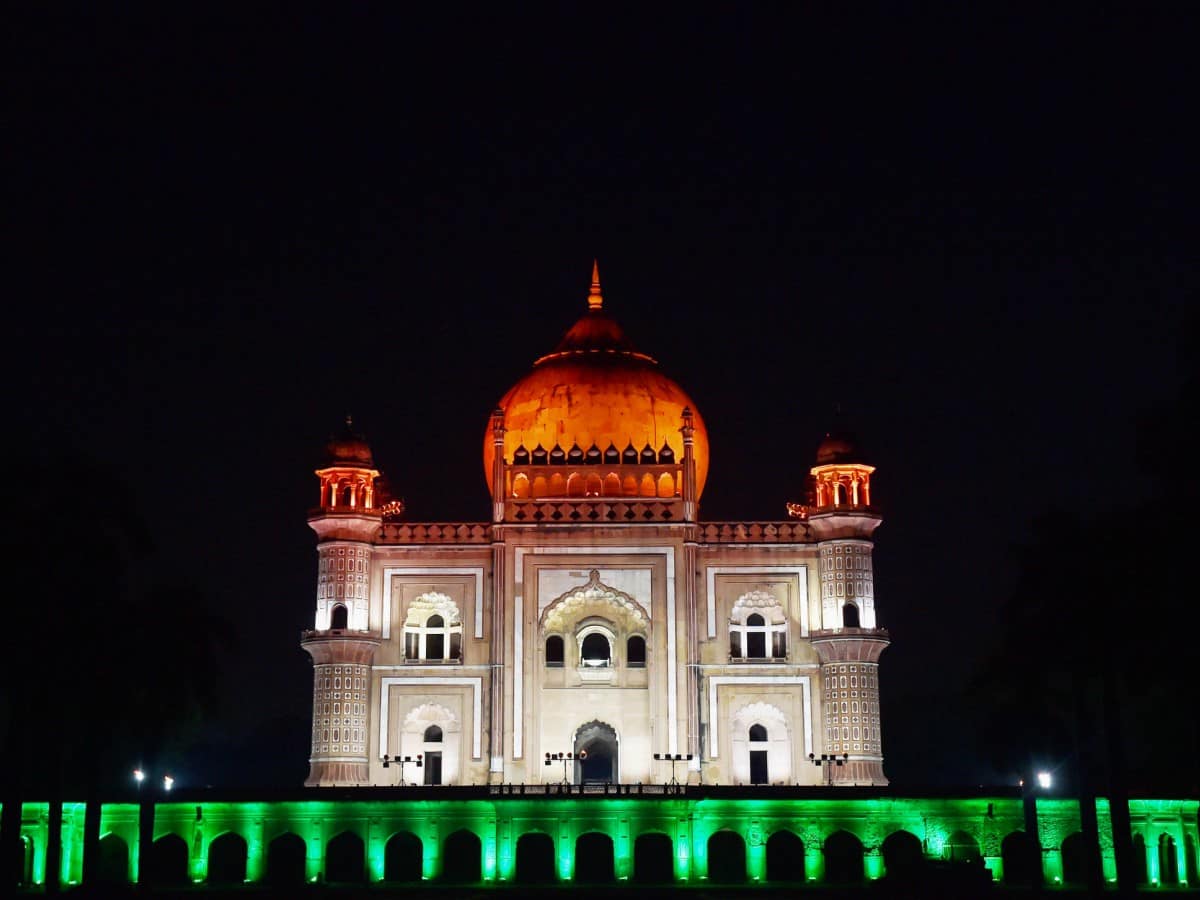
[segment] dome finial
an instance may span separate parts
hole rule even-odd
[[[592,280],[588,298],[588,306],[589,310],[597,310],[602,308],[603,301],[601,292],[598,269],[598,260],[594,259],[593,266]]]

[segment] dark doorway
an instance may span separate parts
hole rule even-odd
[[[293,885],[304,884],[306,877],[306,846],[304,840],[294,833],[285,833],[270,841],[267,852],[267,880],[276,885]]]
[[[20,869],[18,885],[23,887],[31,885],[33,880],[32,874],[33,870],[34,846],[32,839],[27,835],[21,835],[20,840],[21,846],[19,850],[21,857]]]
[[[325,871],[326,881],[338,883],[361,883],[366,881],[364,846],[362,839],[354,832],[343,832],[329,841],[326,847],[325,860]]]
[[[607,667],[611,665],[611,649],[607,638],[603,634],[593,633],[586,636],[581,645],[581,659],[584,666],[597,667]]]
[[[527,833],[518,838],[516,850],[515,880],[521,883],[548,883],[556,881],[556,869],[553,842],[549,835],[542,833]]]
[[[467,830],[459,830],[447,836],[443,844],[442,880],[450,883],[465,884],[473,884],[481,881],[481,841],[475,834]]]
[[[444,637],[441,633],[426,634],[426,654],[425,658],[428,660],[441,660],[444,656]]]
[[[579,883],[606,883],[614,881],[614,856],[612,839],[606,834],[594,832],[581,835],[576,842],[576,849],[575,881]]]
[[[888,835],[882,843],[881,848],[886,873],[890,876],[911,876],[919,869],[923,861],[923,850],[920,839],[911,833],[901,830]]]
[[[769,882],[787,882],[802,883],[805,877],[805,867],[804,846],[802,840],[792,832],[784,830],[776,832],[766,842],[766,877]]]
[[[1081,833],[1076,832],[1067,836],[1063,841],[1061,846],[1063,879],[1064,884],[1083,885],[1086,881],[1086,873],[1084,840]]]
[[[634,881],[641,883],[668,883],[674,881],[674,866],[673,843],[668,835],[657,833],[646,833],[637,837],[634,847]]]
[[[385,865],[384,880],[391,882],[419,882],[423,877],[423,846],[421,840],[415,835],[409,832],[398,832],[389,839],[385,847]]]
[[[168,833],[152,843],[145,870],[139,875],[139,880],[158,885],[180,885],[189,883],[188,860],[188,845],[181,837]]]
[[[847,831],[839,831],[829,836],[824,845],[824,852],[826,867],[826,881],[832,884],[858,884],[862,882],[864,873],[863,856],[863,846],[857,837]]]
[[[427,752],[424,757],[424,785],[442,785],[442,751],[434,751],[432,752]]]
[[[1163,886],[1172,885],[1178,885],[1180,881],[1179,874],[1177,845],[1175,840],[1171,835],[1163,833],[1159,839],[1159,866],[1160,882]]]
[[[546,667],[562,667],[564,664],[564,643],[561,636],[554,635],[547,638],[546,643]]]
[[[247,844],[241,836],[232,832],[226,832],[213,840],[209,846],[208,857],[208,883],[213,884],[231,885],[244,883],[246,878]]]
[[[98,864],[96,868],[96,877],[98,882],[105,885],[113,885],[124,884],[128,883],[129,851],[126,842],[118,835],[109,833],[99,840],[99,851]]]
[[[746,876],[745,843],[740,835],[731,831],[719,831],[711,835],[707,843],[708,870],[708,879],[711,883],[724,884],[744,883]]]
[[[580,762],[580,782],[586,784],[604,784],[613,782],[613,761],[611,756],[602,749],[592,749],[587,751],[589,756]]]
[[[643,668],[646,664],[646,643],[643,637],[634,635],[627,640],[627,665],[632,668]]]
[[[750,764],[750,784],[769,784],[768,769],[768,761],[767,759],[768,751],[764,750],[749,750]]]
[[[340,629],[345,630],[348,626],[348,611],[346,606],[342,604],[336,604],[332,609],[330,628],[336,630]]]
[[[1149,882],[1147,852],[1144,837],[1140,834],[1134,834],[1133,839],[1133,858],[1135,883],[1139,885],[1147,884]]]
[[[958,862],[974,862],[982,859],[980,848],[974,837],[968,833],[960,830],[951,834],[946,847],[947,859]]]
[[[618,774],[618,746],[615,730],[605,723],[594,721],[582,726],[576,733],[574,751],[577,755],[586,752],[586,758],[577,762],[575,767],[576,783],[591,784],[616,783]]]
[[[1011,832],[1004,838],[1001,845],[1001,856],[1005,883],[1012,885],[1029,885],[1033,876],[1033,850],[1031,842],[1024,831]]]

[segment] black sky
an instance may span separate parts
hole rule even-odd
[[[777,519],[800,492],[817,443],[840,406],[879,471],[874,493],[886,516],[875,551],[880,617],[895,641],[883,660],[885,757],[895,783],[971,784],[1003,778],[950,722],[967,719],[961,692],[1014,576],[1010,549],[1037,513],[1059,505],[1097,512],[1141,484],[1133,463],[1136,418],[1170,397],[1180,375],[1175,338],[1196,291],[1194,23],[1183,4],[1087,11],[860,9],[856,17],[761,6],[709,16],[663,10],[571,12],[532,17],[462,8],[442,19],[354,12],[320,17],[286,7],[137,15],[66,8],[15,21],[7,54],[14,281],[9,285],[10,441],[20,451],[66,453],[108,464],[129,483],[158,540],[161,565],[201,588],[234,635],[220,679],[225,703],[202,748],[179,763],[191,783],[297,784],[305,775],[311,670],[296,640],[314,611],[316,552],[304,515],[315,497],[313,467],[326,437],[351,412],[413,520],[485,520],[489,514],[479,446],[493,404],[583,311],[592,257],[599,257],[607,308],[694,398],[709,426],[713,461],[701,511],[706,519]],[[276,698],[267,711],[239,702],[247,686]]]

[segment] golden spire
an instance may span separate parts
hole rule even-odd
[[[598,310],[602,308],[603,301],[601,292],[598,269],[598,261],[594,259],[592,278],[588,299],[588,306],[589,310]]]

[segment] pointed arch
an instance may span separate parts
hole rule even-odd
[[[452,860],[453,864],[444,866],[442,880],[446,882],[458,884],[477,884],[482,878],[482,841],[473,831],[461,829],[448,835],[443,841],[442,854],[444,860]]]
[[[519,883],[551,883],[557,880],[556,864],[554,850],[554,842],[550,835],[543,832],[527,832],[519,837],[516,843],[515,857],[515,880]]]
[[[246,841],[240,834],[230,831],[224,833],[213,839],[208,848],[208,882],[212,884],[231,885],[242,884],[246,880],[248,849]]]
[[[920,839],[910,832],[903,830],[898,830],[888,835],[881,844],[881,850],[887,875],[907,875],[915,872],[923,863],[923,851]]]
[[[151,846],[145,877],[152,884],[164,886],[178,886],[190,883],[188,866],[189,850],[187,843],[183,838],[173,833],[166,833],[153,842]]]
[[[833,832],[826,840],[823,847],[826,869],[826,881],[832,884],[846,885],[862,883],[864,875],[864,848],[860,839],[848,831],[841,830]]]
[[[400,831],[390,836],[385,846],[385,863],[384,880],[388,882],[420,882],[423,874],[423,844],[418,836],[408,831]]]
[[[667,883],[674,881],[674,847],[671,837],[665,833],[647,832],[637,836],[634,845],[634,866],[633,881],[644,884]]]
[[[630,595],[602,583],[599,579],[599,571],[592,569],[587,583],[571,589],[551,601],[541,613],[541,628],[544,633],[565,633],[569,631],[571,623],[577,622],[589,615],[593,615],[615,623],[622,632],[647,632],[651,618],[644,607]]]
[[[325,849],[325,868],[326,880],[333,883],[363,883],[366,879],[364,842],[360,836],[352,831],[343,831],[328,842]]]
[[[576,861],[575,878],[576,883],[596,884],[609,883],[615,881],[614,850],[613,840],[608,834],[592,831],[580,835],[575,842],[575,857]]]
[[[766,877],[768,882],[780,882],[803,883],[805,879],[805,848],[801,838],[789,830],[783,829],[772,834],[766,843]]]
[[[712,834],[707,841],[707,873],[709,882],[715,884],[737,884],[744,883],[746,879],[746,846],[743,837],[736,832],[729,830],[721,830]]]
[[[278,886],[293,886],[303,884],[306,879],[306,844],[300,836],[291,832],[285,832],[273,838],[268,845],[266,875],[269,882]]]

